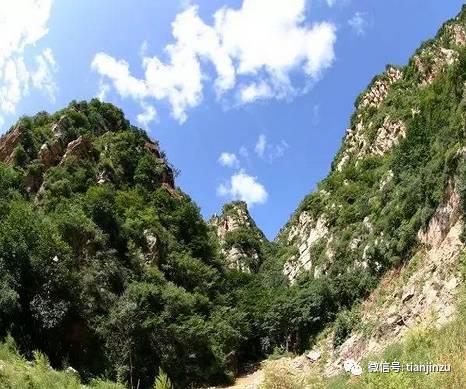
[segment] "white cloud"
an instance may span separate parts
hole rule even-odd
[[[268,193],[263,185],[257,181],[257,178],[249,175],[242,171],[241,171],[231,176],[229,183],[223,184],[220,185],[217,190],[218,195],[229,197],[234,200],[242,200],[248,203],[251,207],[255,204],[262,204],[266,202],[268,197]]]
[[[157,119],[157,112],[155,108],[151,105],[146,103],[141,103],[141,107],[143,110],[143,112],[137,115],[137,119],[138,123],[140,123],[143,128],[147,129],[147,128],[149,124]]]
[[[237,157],[234,153],[222,152],[218,160],[219,163],[223,166],[230,167],[234,168],[239,166],[239,161]]]
[[[146,57],[149,47],[149,42],[148,44],[147,40],[144,40],[141,45],[139,49],[139,53],[138,53],[141,58],[142,58]]]
[[[262,158],[264,155],[265,149],[266,151],[267,143],[266,136],[263,134],[261,134],[258,138],[258,139],[255,146],[255,152],[258,156]]]
[[[282,140],[279,144],[274,145],[270,145],[268,149],[267,160],[271,163],[276,159],[280,158],[284,156],[285,152],[289,147],[288,143],[286,141]]]
[[[248,150],[245,146],[241,146],[239,150],[239,154],[244,158],[248,159],[249,158],[249,154]]]
[[[254,82],[248,85],[240,87],[240,94],[239,98],[240,102],[245,103],[251,103],[259,99],[267,99],[273,97],[274,92],[270,86],[266,82],[262,81],[258,83]]]
[[[261,134],[258,138],[254,150],[258,157],[262,158],[266,160],[271,163],[276,159],[282,157],[285,153],[289,146],[287,142],[283,140],[277,144],[269,144],[265,135]]]
[[[329,7],[332,7],[337,4],[340,5],[348,5],[350,2],[350,0],[325,0],[325,1]]]
[[[36,56],[37,69],[31,73],[31,79],[33,86],[39,89],[44,91],[51,101],[55,101],[55,97],[58,89],[54,81],[52,73],[56,72],[58,67],[55,60],[51,49],[49,48],[44,50],[42,54]]]
[[[234,96],[239,96],[239,103],[251,103],[259,99],[283,98],[294,95],[296,87],[291,84],[291,74],[297,71],[306,76],[308,82],[317,80],[324,69],[330,67],[334,60],[334,46],[337,33],[333,24],[326,22],[310,25],[305,23],[306,0],[244,0],[240,9],[223,7],[214,14],[214,21],[212,25],[207,24],[198,16],[198,6],[191,6],[176,16],[172,25],[173,43],[164,47],[169,61],[163,62],[157,57],[144,57],[142,63],[145,77],[138,79],[131,75],[127,61],[115,59],[104,53],[97,53],[91,67],[102,76],[109,79],[119,95],[135,99],[150,98],[169,101],[173,117],[181,123],[187,119],[187,110],[197,106],[202,101],[204,84],[212,78],[206,72],[205,63],[211,63],[215,69],[214,88],[219,98],[226,98],[227,93],[239,87]]]
[[[145,97],[147,92],[146,84],[142,81],[130,75],[128,62],[122,60],[118,61],[106,54],[101,52],[95,56],[91,65],[92,68],[102,74],[107,74],[113,82],[113,85],[117,92],[124,97],[131,97],[135,99],[141,99]]]
[[[353,30],[354,30],[357,35],[363,35],[365,34],[365,30],[367,26],[367,23],[365,19],[363,14],[360,12],[356,12],[353,16],[348,22],[348,23]]]
[[[98,91],[96,97],[101,101],[105,101],[108,93],[110,91],[111,87],[110,85],[100,80],[99,82],[99,86]]]
[[[51,49],[46,49],[35,56],[36,68],[31,70],[26,64],[24,54],[27,49],[33,46],[48,33],[47,25],[51,10],[52,0],[17,0],[13,1],[0,1],[0,114],[14,114],[17,105],[24,96],[28,94],[31,88],[42,90],[50,99],[54,100],[57,88],[53,80],[53,73],[57,71],[57,66]],[[0,122],[4,122],[4,118],[0,117]]]

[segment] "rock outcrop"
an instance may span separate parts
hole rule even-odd
[[[457,308],[457,294],[464,280],[459,270],[459,262],[463,244],[460,239],[464,224],[461,215],[461,198],[451,182],[447,187],[442,201],[425,230],[420,230],[418,236],[422,245],[409,262],[397,269],[390,271],[382,280],[379,286],[363,304],[361,308],[361,327],[373,328],[369,334],[355,330],[341,346],[334,350],[331,344],[332,334],[318,346],[326,350],[330,356],[325,369],[325,374],[331,376],[342,372],[344,362],[350,359],[358,361],[369,354],[381,352],[389,345],[399,340],[414,326],[442,326],[454,317]]]
[[[215,215],[210,219],[209,223],[213,228],[219,239],[221,244],[221,248],[225,258],[227,267],[231,269],[249,273],[257,271],[262,261],[262,247],[267,240],[263,233],[257,227],[254,221],[250,215],[246,203],[241,201],[237,201],[224,205],[221,215]]]
[[[61,159],[60,164],[64,164],[71,158],[75,158],[79,160],[89,159],[94,158],[95,154],[93,146],[90,140],[86,137],[81,136],[75,140],[70,142],[67,146],[65,153]]]
[[[326,223],[325,215],[321,215],[316,221],[308,214],[304,212],[299,217],[298,222],[289,231],[287,239],[290,244],[292,242],[298,249],[298,253],[287,260],[284,266],[283,272],[290,282],[294,283],[298,275],[303,271],[312,271],[319,273],[320,270],[315,265],[316,258],[313,258],[311,251],[312,247],[321,239],[325,237],[329,232]]]
[[[16,148],[19,144],[24,131],[24,129],[21,125],[17,125],[9,132],[0,138],[0,162],[8,164],[12,164],[14,156],[14,152]]]
[[[357,108],[362,109],[368,107],[368,106],[377,107],[382,103],[387,96],[390,86],[394,83],[401,79],[403,75],[402,71],[398,69],[393,67],[389,67],[383,75],[379,79],[375,80],[373,84],[366,93],[366,94],[362,96],[360,106]]]
[[[385,117],[383,125],[377,130],[377,134],[375,139],[370,148],[370,153],[382,156],[398,143],[400,137],[402,138],[406,136],[406,127],[404,123],[400,120],[392,121],[389,116]]]

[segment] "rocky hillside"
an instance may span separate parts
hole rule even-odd
[[[237,355],[249,338],[249,323],[237,308],[217,240],[188,196],[174,186],[174,172],[157,143],[149,138],[146,133],[130,124],[118,108],[93,99],[89,102],[73,102],[66,108],[54,114],[40,113],[32,117],[21,118],[0,140],[0,337],[12,334],[20,351],[29,359],[35,349],[47,355],[53,368],[72,366],[85,383],[96,377],[107,377],[132,388],[150,388],[159,368],[166,370],[177,387],[200,386],[206,383],[228,382],[237,369]]]
[[[449,328],[451,334],[466,334],[466,326],[458,302],[464,300],[464,260],[466,176],[466,7],[457,18],[446,23],[434,39],[421,45],[406,66],[388,66],[357,99],[350,124],[328,176],[318,185],[318,190],[305,198],[274,242],[268,242],[252,220],[245,204],[237,201],[224,207],[222,214],[205,223],[195,203],[174,184],[176,173],[157,144],[143,131],[131,125],[117,107],[97,101],[73,103],[55,114],[42,113],[20,119],[0,141],[0,338],[10,334],[16,341],[20,352],[31,359],[35,349],[47,355],[53,368],[73,367],[80,379],[70,378],[73,384],[91,384],[96,377],[110,379],[129,388],[150,388],[159,369],[165,371],[178,389],[226,384],[256,361],[285,353],[304,354],[308,357],[286,358],[286,370],[265,370],[249,377],[264,377],[265,388],[327,387],[326,378],[347,371],[360,375],[367,354],[384,352],[392,342],[405,342],[406,335],[420,326]],[[445,342],[434,330],[421,355],[440,350],[443,359],[456,361],[458,374],[450,377],[464,387],[464,342]],[[344,375],[339,387],[377,385],[368,379],[350,381]],[[409,342],[394,349],[398,352],[416,352],[417,345]],[[27,364],[17,362],[21,377],[29,374]],[[423,387],[401,381],[399,387]],[[299,384],[291,382],[299,375]]]
[[[286,259],[283,271],[292,283],[305,271],[317,278],[321,275],[360,273],[370,281],[394,266],[400,265],[411,257],[423,239],[418,239],[427,229],[436,209],[452,187],[457,188],[464,157],[464,83],[465,12],[457,17],[443,26],[435,39],[425,43],[415,54],[407,66],[401,67],[388,66],[386,72],[373,80],[366,91],[359,96],[355,105],[356,109],[330,173],[319,185],[319,190],[306,197],[285,228],[280,233],[276,241],[294,249],[298,252]]]
[[[305,280],[324,280],[331,286],[336,320],[324,340],[315,345],[312,356],[326,355],[322,374],[329,376],[344,372],[345,363],[357,363],[372,353],[380,353],[389,345],[404,338],[407,332],[421,324],[434,327],[444,325],[455,317],[463,281],[460,264],[464,247],[464,222],[466,126],[466,8],[456,18],[444,24],[435,38],[422,44],[405,67],[388,66],[384,73],[374,78],[366,90],[356,100],[354,113],[330,173],[319,185],[317,191],[306,197],[288,223],[277,236],[276,243],[282,246],[282,271],[290,284],[299,286]]]
[[[246,203],[241,201],[237,201],[224,205],[221,215],[215,215],[210,219],[209,223],[214,229],[217,236],[218,236],[227,265],[231,269],[246,272],[257,272],[264,259],[264,251],[263,247],[267,242],[265,235],[257,227],[250,215]]]

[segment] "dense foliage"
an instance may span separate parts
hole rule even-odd
[[[208,382],[225,382],[233,370],[231,356],[242,344],[248,335],[248,324],[242,312],[233,307],[225,296],[228,277],[223,267],[216,239],[201,217],[198,209],[186,195],[170,187],[169,167],[164,159],[147,150],[148,135],[130,125],[116,107],[93,100],[89,103],[73,103],[67,108],[53,115],[43,113],[22,119],[15,128],[21,128],[21,136],[11,164],[0,164],[0,254],[0,335],[12,334],[26,355],[37,349],[47,354],[53,366],[68,364],[79,370],[84,379],[104,375],[134,387],[139,383],[141,388],[152,386],[159,366],[169,373],[170,377],[179,387]],[[66,145],[80,137],[86,148],[73,155],[69,146],[50,167],[38,151],[59,141]],[[105,180],[98,181],[104,171]]]
[[[327,296],[326,317],[337,318],[334,344],[338,346],[350,332],[352,319],[347,315],[348,309],[371,292],[386,270],[399,266],[411,258],[418,245],[418,232],[424,230],[448,189],[455,188],[466,200],[464,157],[466,129],[466,51],[464,45],[458,45],[452,37],[453,25],[466,26],[466,13],[464,9],[456,19],[445,24],[435,39],[425,43],[416,53],[417,61],[423,62],[424,72],[414,59],[401,69],[403,77],[390,85],[387,95],[378,106],[359,106],[366,91],[356,100],[356,109],[351,121],[352,129],[361,124],[357,148],[351,149],[351,143],[344,141],[341,149],[336,157],[330,173],[318,186],[318,190],[306,197],[288,224],[278,237],[278,243],[291,250],[295,243],[286,241],[290,227],[297,225],[299,216],[305,211],[314,221],[323,215],[329,232],[326,237],[314,244],[310,249],[314,266],[311,272],[301,275],[303,279],[313,279],[316,266],[323,269],[330,292]],[[367,152],[376,139],[376,134],[385,121],[390,123],[401,121],[407,130],[390,151],[383,154]],[[434,66],[436,58],[441,58],[445,50],[450,50],[455,61]],[[349,157],[348,162],[337,168],[344,155]],[[433,70],[435,74],[429,82],[424,81]],[[384,78],[380,76],[374,79],[368,89],[377,81]],[[288,259],[293,255],[287,254],[278,258]]]
[[[193,387],[227,382],[245,363],[279,351],[305,351],[327,323],[336,319],[335,347],[342,343],[357,319],[350,308],[371,291],[385,271],[408,260],[417,246],[417,232],[426,226],[449,184],[454,184],[466,199],[464,141],[466,134],[466,50],[456,46],[457,60],[438,75],[431,84],[420,87],[421,74],[413,60],[403,70],[404,78],[394,83],[381,106],[358,108],[351,122],[373,123],[363,135],[369,144],[377,137],[374,132],[388,117],[406,124],[406,136],[385,155],[366,154],[352,159],[340,170],[335,166],[316,192],[306,197],[294,216],[275,242],[268,242],[258,228],[229,231],[221,244],[189,197],[173,186],[174,169],[167,163],[165,156],[143,131],[130,125],[118,108],[98,101],[73,103],[53,115],[44,113],[22,118],[7,136],[19,132],[11,152],[0,149],[0,210],[0,336],[12,335],[25,355],[31,357],[34,349],[46,354],[54,367],[74,366],[86,383],[97,376],[112,379],[130,387],[151,388],[159,373],[155,386]],[[325,213],[333,257],[328,259],[329,242],[321,238],[310,250],[315,265],[325,269],[318,278],[313,272],[303,273],[291,287],[283,274],[283,263],[296,255],[298,249],[285,235],[304,210],[315,219]],[[250,275],[226,269],[222,250],[237,247],[252,259]],[[423,46],[435,48],[447,30],[443,28],[437,40]],[[334,165],[349,146],[344,143]]]

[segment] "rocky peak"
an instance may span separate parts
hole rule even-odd
[[[112,105],[99,102],[95,99],[90,102],[71,103],[68,107],[52,115],[41,113],[33,117],[24,117],[7,133],[0,138],[0,162],[19,167],[25,172],[24,182],[29,194],[39,194],[36,199],[41,198],[47,185],[48,171],[55,169],[68,169],[69,165],[82,166],[88,176],[94,176],[95,184],[101,185],[107,183],[118,186],[126,181],[136,179],[138,166],[142,175],[152,179],[145,184],[153,187],[162,187],[174,196],[179,196],[175,186],[175,171],[166,159],[157,142],[148,138],[146,134],[130,125],[124,118],[122,112]]]
[[[215,215],[211,218],[210,223],[216,227],[218,235],[222,240],[228,232],[235,230],[239,228],[250,228],[254,222],[253,221],[249,213],[248,208],[246,203],[242,201],[236,201],[224,205],[222,211],[222,215]]]
[[[259,266],[262,259],[262,245],[267,241],[263,233],[257,227],[248,210],[247,204],[241,200],[224,205],[221,215],[213,215],[209,222],[220,240],[222,251],[225,257],[228,268],[246,272],[256,271]]]

